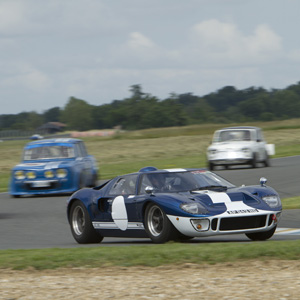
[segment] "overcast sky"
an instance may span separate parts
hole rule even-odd
[[[228,85],[243,89],[253,86],[269,89],[276,88],[281,89],[300,81],[300,40],[299,36],[300,22],[300,0],[53,0],[49,1],[37,0],[0,0],[0,114],[15,114],[25,111],[35,111],[40,113],[57,106],[64,108],[70,96],[85,100],[88,104],[99,105],[130,97],[130,85],[141,84],[143,91],[164,100],[172,93],[180,94],[187,93],[202,96]]]

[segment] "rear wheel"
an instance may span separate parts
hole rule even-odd
[[[267,151],[265,154],[265,158],[264,163],[265,167],[269,167],[270,165],[269,157]]]
[[[164,243],[172,239],[176,239],[176,231],[172,224],[164,212],[158,205],[154,204],[151,204],[147,206],[145,213],[145,229],[150,239],[155,243]]]
[[[275,232],[277,225],[270,230],[262,232],[248,233],[246,233],[246,236],[250,239],[256,241],[261,241],[266,240],[272,237]]]
[[[78,200],[77,200],[72,204],[70,212],[70,218],[69,216],[70,221],[71,231],[74,238],[77,242],[81,244],[94,243],[98,243],[102,241],[103,237],[99,234],[96,231],[93,226],[88,212],[86,208],[82,202]]]

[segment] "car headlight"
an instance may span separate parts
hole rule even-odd
[[[246,154],[251,154],[251,149],[247,148],[242,148],[242,152],[244,152]]]
[[[65,169],[58,169],[56,172],[57,177],[60,178],[65,178],[67,175],[67,170]]]
[[[208,210],[203,206],[200,203],[196,202],[194,203],[184,203],[180,205],[181,209],[188,213],[193,214],[207,214],[208,212]]]
[[[14,177],[18,180],[22,180],[25,179],[25,175],[24,171],[20,170],[19,170],[14,173]]]
[[[272,208],[276,207],[280,205],[280,198],[276,195],[270,195],[262,197],[263,202],[264,201]]]
[[[215,149],[212,149],[208,150],[208,153],[211,155],[215,155],[217,152],[217,150]]]
[[[26,177],[29,179],[35,179],[36,177],[36,173],[32,171],[30,171],[26,173]]]
[[[47,178],[53,178],[54,176],[54,172],[51,170],[47,170],[44,172],[44,176]]]

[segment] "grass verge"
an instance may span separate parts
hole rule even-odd
[[[231,262],[241,260],[278,260],[300,260],[300,240],[295,241],[276,241],[233,243],[169,243],[161,245],[139,246],[109,247],[78,248],[66,249],[48,249],[26,250],[0,250],[0,269],[9,269],[20,270],[31,268],[38,270],[62,268],[98,268],[110,266],[119,266],[123,267],[140,266],[147,266],[154,267],[173,264],[179,265],[184,263],[203,264],[212,264],[226,262]]]

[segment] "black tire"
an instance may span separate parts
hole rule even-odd
[[[253,157],[251,161],[251,164],[252,168],[256,168],[257,166],[256,154],[254,152]]]
[[[215,167],[215,165],[211,162],[209,162],[208,165],[209,170],[213,171]]]
[[[71,206],[69,219],[70,221],[71,231],[74,238],[79,244],[100,243],[104,238],[95,230],[93,226],[88,212],[86,208],[82,202],[77,199]]]
[[[266,240],[271,238],[275,232],[277,225],[270,230],[262,232],[250,233],[246,233],[246,236],[250,239],[254,241],[261,241]]]
[[[93,187],[97,186],[98,179],[98,175],[97,174],[93,174],[92,182],[91,183],[90,187]]]
[[[145,221],[145,230],[151,240],[155,243],[164,243],[170,240],[175,240],[177,236],[176,234],[177,232],[168,218],[162,209],[158,205],[154,204],[149,204],[146,209],[145,214],[144,223]]]
[[[265,167],[269,167],[270,165],[269,154],[268,156],[267,151],[265,155],[264,165]]]

